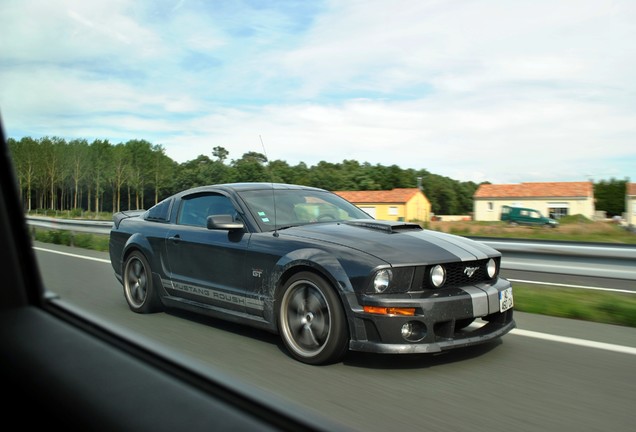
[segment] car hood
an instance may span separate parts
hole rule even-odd
[[[389,221],[367,220],[355,220],[346,222],[330,223],[321,223],[289,228],[280,233],[282,235],[320,242],[332,243],[358,250],[374,256],[392,265],[419,265],[431,263],[477,260],[500,256],[499,252],[487,245],[467,238],[423,229],[417,224]]]

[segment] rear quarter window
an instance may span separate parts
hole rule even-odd
[[[170,214],[172,206],[173,199],[166,199],[149,209],[146,215],[145,219],[149,221],[164,222],[168,222],[170,218]]]

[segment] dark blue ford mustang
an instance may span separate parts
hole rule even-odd
[[[350,350],[384,353],[427,353],[482,343],[502,336],[514,328],[512,288],[510,282],[499,276],[501,253],[483,244],[463,237],[424,230],[417,224],[375,220],[354,205],[328,191],[304,186],[263,183],[239,183],[199,187],[176,194],[146,211],[117,212],[110,236],[110,259],[130,308],[135,312],[147,313],[167,308],[179,308],[254,326],[280,334],[291,355],[302,362],[317,364],[337,362]]]

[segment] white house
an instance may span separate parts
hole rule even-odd
[[[636,183],[626,183],[626,193],[625,214],[625,218],[628,226],[636,228]]]
[[[545,216],[549,216],[557,219],[563,216],[580,214],[590,219],[594,219],[595,211],[595,202],[592,182],[542,182],[538,183],[500,184],[484,184],[480,185],[474,195],[474,221],[495,221],[500,220],[501,210],[503,205],[530,208],[538,210]]]

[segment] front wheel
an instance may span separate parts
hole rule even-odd
[[[349,338],[345,315],[338,296],[329,284],[322,278],[310,272],[303,272],[295,275],[286,283],[282,291],[282,296],[278,313],[278,323],[283,342],[293,357],[302,362],[315,365],[333,363],[339,361],[347,351]]]
[[[125,262],[123,276],[123,287],[126,300],[131,310],[138,313],[148,313],[153,312],[159,309],[159,303],[152,279],[152,274],[150,266],[144,255],[138,251],[133,251],[127,258]]]

